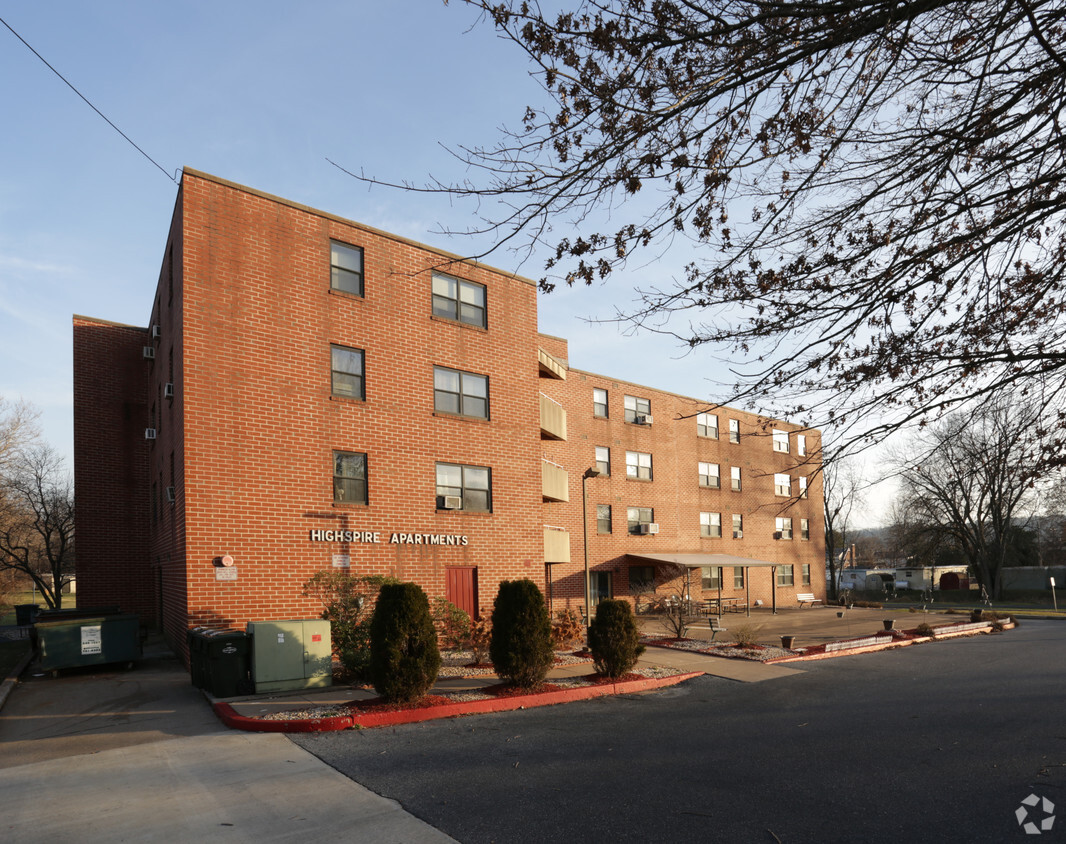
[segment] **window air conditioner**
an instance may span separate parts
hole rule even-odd
[[[643,523],[639,525],[639,533],[643,535],[655,534],[659,533],[659,523]]]
[[[165,398],[172,399],[174,396],[174,386],[172,382],[167,382],[164,386],[163,394]]]
[[[636,424],[645,425],[652,425],[653,421],[653,417],[650,415],[636,415],[635,420]]]
[[[144,359],[149,360],[155,360],[155,351],[154,347],[150,346],[144,346],[142,350],[142,354]]]
[[[463,501],[461,496],[449,495],[443,497],[443,509],[457,510],[462,509]]]
[[[165,491],[166,493],[166,498],[169,503],[175,503],[175,487],[171,486],[167,486]]]
[[[161,326],[157,324],[153,324],[151,328],[151,336],[153,340],[161,338]]]
[[[150,440],[156,440],[157,432],[155,428],[146,428],[144,434],[145,439]]]

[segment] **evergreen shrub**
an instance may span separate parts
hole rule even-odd
[[[441,663],[436,633],[430,611],[428,599],[421,587],[413,583],[395,583],[382,586],[372,620],[370,633],[371,675],[374,688],[388,702],[407,702],[419,699],[431,688],[437,677]]]
[[[618,678],[630,672],[645,649],[639,641],[639,632],[628,602],[621,600],[603,600],[599,604],[589,629],[589,645],[596,671],[611,678]]]
[[[551,638],[551,622],[542,593],[532,580],[501,581],[492,615],[492,631],[489,652],[496,673],[513,684],[523,688],[532,688],[542,683],[554,659]]]

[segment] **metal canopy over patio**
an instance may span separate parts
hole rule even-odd
[[[776,614],[776,568],[782,564],[719,553],[679,553],[653,554],[628,552],[628,557],[660,564],[673,564],[692,569],[699,569],[707,567],[725,568],[729,567],[752,568],[771,568],[771,589],[773,614]],[[746,615],[750,618],[750,577],[745,573],[744,583],[745,589]],[[719,614],[721,606],[721,578],[719,578]]]

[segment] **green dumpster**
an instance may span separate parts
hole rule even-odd
[[[128,663],[132,668],[132,662],[142,657],[139,618],[134,614],[122,614],[91,617],[68,618],[46,621],[39,620],[35,626],[41,670],[55,672],[61,669],[115,663]]]

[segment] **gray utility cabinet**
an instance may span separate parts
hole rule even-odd
[[[248,622],[247,631],[252,639],[252,678],[257,693],[332,686],[332,654],[330,624],[327,620],[313,619],[306,620]]]

